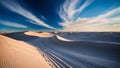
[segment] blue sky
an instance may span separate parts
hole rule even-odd
[[[3,32],[26,31],[30,30],[41,31],[48,31],[52,30],[57,31],[55,30],[70,31],[120,31],[120,0],[0,0],[0,31]]]

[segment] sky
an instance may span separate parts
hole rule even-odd
[[[10,32],[29,31],[71,31],[77,32],[84,31],[120,31],[120,0],[0,0],[0,32]]]

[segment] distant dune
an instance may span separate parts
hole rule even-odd
[[[6,37],[2,35],[0,35],[0,68],[50,68],[49,64],[48,64],[42,56],[37,49],[37,48],[34,47],[28,44],[21,41],[19,41]]]
[[[41,37],[50,37],[54,35],[51,33],[45,32],[39,33],[31,31],[25,32],[26,35],[36,36]]]
[[[5,34],[7,34],[7,32],[0,32],[0,35]]]

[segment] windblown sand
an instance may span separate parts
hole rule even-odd
[[[0,35],[0,68],[50,68],[49,64],[47,63],[43,57],[36,48],[28,44],[21,41],[19,41],[6,37],[2,35]]]
[[[53,34],[48,32],[36,33],[38,32],[29,31],[24,33],[27,35],[35,36],[42,37],[49,37],[53,36]]]

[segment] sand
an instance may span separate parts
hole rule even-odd
[[[0,35],[0,68],[50,68],[50,67],[48,63],[49,62],[46,62],[44,58],[39,52],[40,51],[36,50],[38,49],[24,42],[15,40],[4,36],[2,35]]]
[[[43,37],[52,37],[53,35],[53,34],[48,32],[44,32],[40,33],[32,31],[27,31],[29,32],[25,32],[24,34],[32,36]]]

